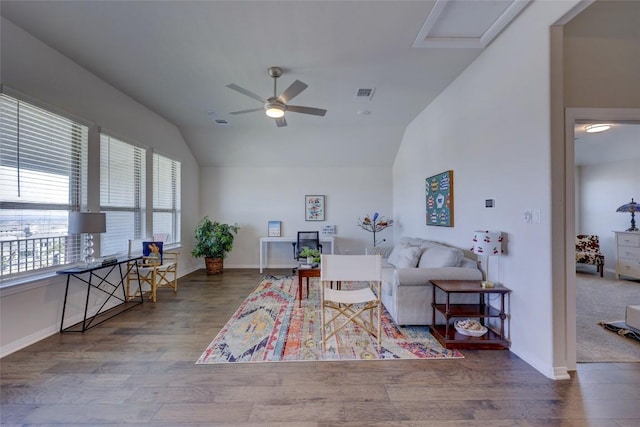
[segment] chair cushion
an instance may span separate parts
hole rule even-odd
[[[423,250],[418,247],[400,245],[396,245],[389,255],[387,262],[397,268],[405,268],[416,267],[422,251]]]
[[[596,265],[604,264],[604,256],[596,252],[576,252],[576,263]]]
[[[460,249],[442,246],[433,246],[424,250],[419,260],[418,268],[429,268],[452,267],[459,267],[464,257],[463,253]]]

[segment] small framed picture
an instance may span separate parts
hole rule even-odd
[[[325,195],[305,195],[305,221],[325,221]]]
[[[268,236],[271,237],[281,237],[281,221],[269,221],[268,224]]]

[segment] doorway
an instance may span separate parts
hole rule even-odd
[[[577,280],[575,265],[575,250],[574,245],[576,232],[581,230],[581,216],[578,211],[580,204],[579,194],[576,190],[576,182],[578,182],[576,158],[576,138],[580,132],[575,130],[590,123],[603,122],[622,127],[627,126],[640,126],[640,109],[621,109],[609,108],[605,109],[589,108],[567,108],[565,115],[565,196],[566,252],[565,266],[566,324],[567,328],[566,333],[567,364],[570,370],[575,370],[577,363],[577,307],[576,302]],[[609,255],[614,257],[609,261],[605,260],[605,267],[610,271],[611,266],[615,266],[615,256]],[[636,141],[636,152],[640,152],[640,141]],[[615,313],[616,316],[624,317],[624,313]],[[620,198],[620,204],[624,203],[624,198]],[[611,154],[616,155],[615,150],[611,150]],[[615,211],[616,205],[609,209]],[[586,157],[595,154],[590,152]],[[639,190],[636,186],[634,192]],[[612,226],[610,232],[616,227]]]

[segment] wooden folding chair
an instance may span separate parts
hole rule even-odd
[[[155,257],[143,257],[135,261],[138,265],[136,275],[136,268],[129,268],[129,273],[127,276],[127,299],[133,299],[139,296],[139,291],[144,285],[145,291],[148,287],[149,297],[155,303],[157,299],[157,289],[163,287],[168,287],[177,293],[177,277],[179,252],[173,251],[163,251],[161,262]],[[142,250],[143,242],[154,241],[150,238],[145,239],[129,240],[129,258],[142,255]],[[141,287],[133,286],[133,292],[131,292],[130,282],[137,283],[139,277]]]
[[[377,339],[378,351],[381,346],[381,255],[321,255],[321,307],[322,347],[325,351],[327,341],[350,323],[354,323]],[[339,282],[351,281],[368,282],[368,286],[360,289],[333,289],[330,284],[334,281]],[[333,325],[334,329],[327,334],[327,330]],[[333,311],[328,317],[325,310]]]

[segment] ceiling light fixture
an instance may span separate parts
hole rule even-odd
[[[610,129],[612,125],[608,124],[593,124],[585,126],[585,131],[588,133],[597,133],[606,131]]]
[[[265,112],[268,117],[273,118],[280,118],[284,116],[285,111],[284,107],[281,103],[277,102],[270,101],[265,104]]]

